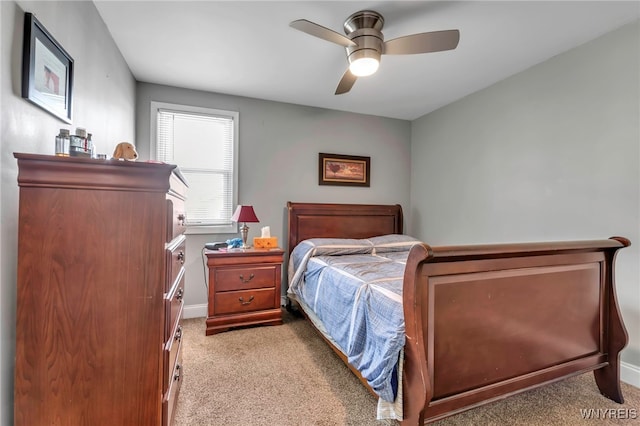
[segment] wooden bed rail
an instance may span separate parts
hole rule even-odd
[[[612,237],[606,240],[563,241],[551,242],[517,243],[474,245],[448,246],[440,246],[434,247],[426,246],[429,253],[429,261],[447,261],[458,260],[463,258],[467,260],[473,259],[477,259],[524,256],[554,254],[561,252],[567,252],[592,251],[595,249],[616,249],[629,246],[631,244],[629,240],[623,237]]]
[[[619,353],[626,346],[628,339],[615,296],[614,267],[617,250],[630,245],[630,241],[622,236],[605,240],[436,247],[420,244],[412,248],[406,265],[403,291],[406,337],[403,382],[404,406],[404,425],[423,424],[542,385],[593,370],[598,387],[603,395],[619,403],[623,402],[619,381]]]

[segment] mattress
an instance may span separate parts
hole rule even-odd
[[[380,399],[383,405],[398,402],[399,362],[405,341],[404,317],[402,303],[402,291],[404,271],[407,257],[412,246],[421,242],[417,239],[402,235],[388,235],[361,240],[321,238],[305,240],[296,246],[292,252],[289,263],[289,295],[298,301],[319,330],[345,355],[349,363],[360,373]],[[392,414],[379,414],[380,418],[398,418]]]

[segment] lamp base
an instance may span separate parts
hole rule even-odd
[[[242,227],[240,229],[243,243],[241,247],[243,249],[247,249],[252,247],[248,245],[247,244],[247,240],[249,227],[245,224],[247,223],[243,223]]]

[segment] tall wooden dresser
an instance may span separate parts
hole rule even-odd
[[[20,194],[19,207],[14,425],[169,425],[171,421],[181,382],[181,319],[183,309],[185,245],[185,202],[186,183],[174,165],[48,156],[16,153]]]

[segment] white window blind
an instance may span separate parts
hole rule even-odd
[[[188,227],[204,227],[210,232],[233,232],[235,228],[230,220],[237,199],[236,192],[236,169],[235,152],[237,152],[237,113],[180,106],[158,105],[154,108],[152,103],[152,112],[156,112],[156,145],[155,154],[157,160],[177,165],[189,184],[189,188],[186,206]]]

